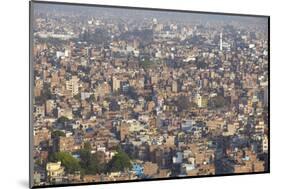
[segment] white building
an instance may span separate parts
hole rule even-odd
[[[77,95],[79,92],[79,78],[77,76],[73,76],[70,80],[66,81],[66,90],[71,91],[72,95],[73,96]]]

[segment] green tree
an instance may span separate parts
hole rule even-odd
[[[126,171],[125,170],[131,169],[132,167],[131,161],[128,155],[124,152],[120,150],[118,150],[116,155],[114,156],[113,157],[107,165],[107,169],[106,167],[107,172]]]
[[[90,174],[99,174],[104,172],[104,167],[105,167],[104,163],[101,162],[101,157],[100,159],[99,153],[104,153],[102,152],[96,152],[95,154],[91,154],[90,150],[85,148],[79,151],[80,157],[80,164],[83,169],[85,173]]]
[[[56,122],[60,123],[64,123],[69,122],[69,119],[67,117],[63,116],[62,116],[56,120],[58,121]]]
[[[92,174],[98,174],[96,173],[100,174],[104,172],[105,170],[105,166],[102,162],[101,164],[101,160],[98,154],[100,153],[104,153],[102,152],[97,152],[94,154],[93,155],[90,162],[89,169],[88,171]]]
[[[53,131],[51,134],[52,138],[56,138],[61,136],[65,137],[65,133],[59,130],[55,130],[57,131]]]
[[[91,157],[92,155],[90,151],[86,149],[81,149],[80,151],[79,149],[80,159],[80,164],[83,169],[87,170],[91,162],[92,157]]]
[[[75,173],[75,171],[80,171],[81,169],[81,167],[78,160],[73,157],[70,153],[64,152],[58,152],[56,153],[55,153],[51,159],[54,161],[61,161],[62,165],[64,166],[67,173]]]

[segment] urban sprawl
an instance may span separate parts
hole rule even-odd
[[[32,55],[33,69],[32,73],[33,103],[33,181],[35,186],[43,185],[154,179],[159,178],[171,178],[263,172],[268,171],[268,46],[267,17],[250,17],[155,11],[98,7],[81,7],[65,5],[43,5],[39,3],[34,5]]]

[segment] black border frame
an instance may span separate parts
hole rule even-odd
[[[264,174],[269,174],[270,172],[270,116],[270,16],[268,15],[243,14],[237,13],[214,12],[185,10],[173,9],[154,8],[142,7],[138,7],[126,6],[112,5],[94,4],[84,3],[62,2],[52,1],[30,0],[29,3],[29,188],[48,188],[59,187],[76,186],[95,185],[106,184],[129,183],[139,182],[156,181],[164,181],[181,179],[202,178],[207,178],[229,176],[251,175]],[[32,115],[33,109],[33,63],[32,59],[33,37],[32,33],[33,23],[32,19],[33,17],[33,3],[46,4],[62,5],[83,6],[91,7],[112,8],[119,8],[141,10],[161,11],[174,12],[204,14],[220,15],[233,16],[258,17],[267,18],[268,22],[268,145],[268,170],[261,172],[238,173],[232,174],[207,175],[191,176],[178,177],[158,178],[135,180],[112,181],[100,182],[78,183],[48,185],[36,186],[33,185],[33,136],[33,119]]]

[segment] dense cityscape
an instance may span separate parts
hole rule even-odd
[[[223,15],[101,7],[91,7],[34,3],[32,53],[33,70],[32,74],[33,100],[33,180],[34,186],[61,184],[83,183],[170,178],[268,172],[268,166],[268,106],[269,102],[268,87],[268,17],[256,17]]]

